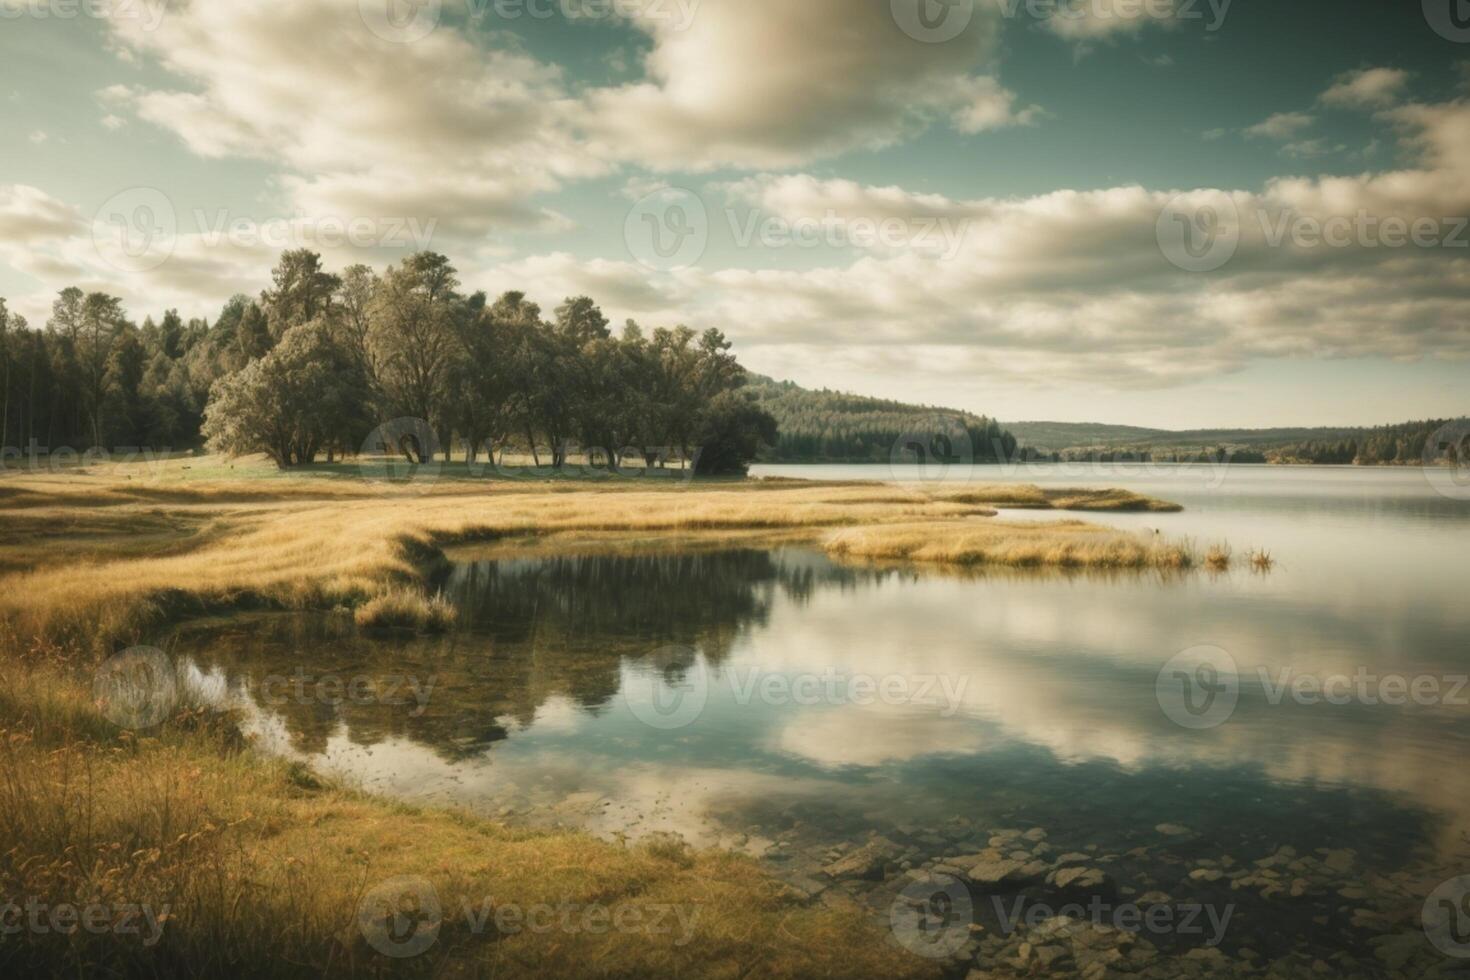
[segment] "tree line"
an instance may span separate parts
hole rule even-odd
[[[1450,420],[1428,420],[1357,430],[1347,438],[1311,440],[1274,447],[1268,454],[1273,462],[1291,463],[1379,465],[1400,464],[1420,465],[1424,462],[1430,439],[1441,429],[1448,425]],[[1431,457],[1445,447],[1432,447]]]
[[[774,462],[812,462],[890,463],[897,448],[921,442],[939,441],[950,445],[950,451],[973,457],[972,461],[984,463],[1019,460],[1017,439],[989,417],[825,390],[808,390],[791,383],[755,376],[750,385],[759,406],[775,418],[779,435],[771,447],[762,451],[762,458]],[[968,444],[955,447],[956,441]]]
[[[337,459],[378,443],[417,462],[458,451],[471,463],[482,454],[511,448],[560,468],[575,450],[608,467],[678,463],[705,474],[743,473],[761,445],[777,440],[776,423],[744,388],[747,379],[721,331],[642,327],[629,320],[615,337],[601,309],[588,297],[570,297],[547,316],[521,292],[508,292],[492,302],[483,292],[466,293],[447,256],[420,252],[379,273],[362,264],[329,273],[316,252],[302,248],[284,253],[260,297],[234,296],[214,320],[182,320],[174,310],[138,326],[129,321],[118,298],[73,288],[61,291],[45,330],[34,329],[0,303],[0,435],[5,445],[192,448],[203,444],[230,455],[264,453],[283,469]]]
[[[1251,442],[1231,440],[1204,447],[1162,444],[1130,445],[1125,442],[1109,442],[1093,446],[1077,446],[1042,454],[1043,458],[1067,462],[1111,462],[1234,463],[1320,465],[1422,465],[1429,448],[1431,458],[1448,450],[1458,458],[1462,447],[1430,447],[1430,440],[1453,420],[1437,419],[1366,428],[1351,428],[1295,431],[1321,431],[1321,436],[1282,438],[1259,433],[1247,433]]]

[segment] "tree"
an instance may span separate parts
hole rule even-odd
[[[346,350],[358,358],[367,374],[371,376],[376,372],[369,341],[371,331],[373,299],[379,286],[379,279],[367,265],[356,264],[347,268],[343,274],[337,300],[337,316],[333,319],[340,332],[340,340]]]
[[[185,348],[185,329],[184,324],[177,310],[171,308],[165,314],[159,328],[159,344],[164,354],[171,359],[177,359],[183,356]]]
[[[403,260],[397,268],[389,268],[378,287],[372,307],[368,349],[376,369],[376,381],[390,411],[399,416],[422,420],[439,432],[445,427],[449,380],[463,351],[458,318],[464,312],[454,271],[444,256],[423,251]],[[427,462],[427,446],[410,450],[418,462]],[[443,440],[448,454],[448,440]]]
[[[272,273],[274,288],[262,293],[261,304],[267,316],[272,342],[278,342],[291,327],[310,322],[328,311],[334,294],[340,285],[340,279],[322,269],[320,255],[306,248],[285,251]]]
[[[251,302],[243,310],[238,323],[236,348],[241,365],[265,356],[275,343],[267,315],[258,304]]]
[[[91,425],[92,447],[103,446],[103,418],[105,410],[107,364],[115,338],[125,323],[120,299],[101,293],[89,293],[83,302],[78,350],[83,377],[83,400]]]
[[[365,395],[367,387],[356,361],[335,342],[330,325],[321,320],[291,328],[270,353],[217,383],[206,411],[203,431],[212,449],[232,455],[264,452],[281,468],[310,464],[328,447],[358,444],[372,424],[372,412]]]
[[[124,444],[132,446],[142,446],[149,421],[142,390],[145,367],[145,352],[136,329],[124,329],[118,334],[110,350],[106,367],[104,384],[109,424],[108,436],[112,445]]]
[[[514,417],[513,341],[520,326],[513,306],[484,308],[482,296],[475,314],[464,318],[460,334],[463,355],[456,358],[450,383],[457,396],[453,400],[453,424],[458,427],[465,444],[466,461],[474,463],[482,446],[493,455],[492,443],[508,436]]]
[[[744,476],[762,448],[774,444],[778,435],[776,419],[756,404],[753,395],[738,391],[725,391],[715,396],[704,413],[698,433],[699,444],[694,469],[698,475]]]
[[[610,337],[608,321],[594,301],[585,296],[566,299],[555,311],[557,331],[577,347]]]
[[[0,368],[3,368],[3,376],[0,376],[0,398],[3,398],[3,408],[0,408],[0,448],[8,446],[10,399],[11,357],[10,316],[5,299],[0,298]]]

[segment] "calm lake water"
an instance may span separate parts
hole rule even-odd
[[[346,616],[264,615],[188,627],[167,642],[208,683],[243,705],[253,733],[269,748],[406,799],[462,803],[508,819],[634,837],[662,831],[755,854],[819,900],[867,902],[881,913],[915,874],[991,848],[1012,853],[1011,833],[1032,830],[1032,851],[1097,866],[1116,902],[1151,895],[1232,906],[1236,917],[1219,947],[1243,965],[1305,950],[1343,974],[1400,975],[1428,950],[1420,909],[1439,883],[1470,872],[1470,503],[1442,495],[1415,469],[1109,466],[1099,470],[1036,466],[1009,473],[977,467],[975,480],[1128,487],[1184,504],[1183,514],[1097,515],[1117,527],[1270,551],[1275,569],[1172,575],[954,573],[841,566],[811,547],[602,554],[497,560],[461,553],[443,587],[462,612],[454,634],[435,638],[361,636]],[[760,467],[756,475],[891,480],[886,467]],[[866,845],[879,859],[850,882],[829,866]],[[1022,511],[1006,518],[1047,521],[1056,515]]]

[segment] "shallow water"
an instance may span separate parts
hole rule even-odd
[[[635,836],[662,831],[755,854],[821,901],[865,901],[881,914],[918,872],[1015,841],[996,830],[1037,828],[1033,858],[1070,852],[1105,872],[1112,901],[1153,893],[1235,909],[1221,947],[1243,971],[1302,949],[1342,974],[1389,975],[1460,966],[1426,940],[1419,913],[1436,884],[1470,872],[1470,602],[1470,504],[1437,491],[1417,469],[1114,467],[1093,474],[1076,468],[976,469],[973,479],[1128,487],[1183,503],[1184,513],[1101,516],[1122,528],[1271,551],[1274,569],[1176,575],[955,574],[842,566],[809,547],[458,561],[443,587],[462,612],[457,632],[441,638],[363,637],[346,616],[258,616],[190,627],[169,642],[205,679],[238,700],[263,745],[394,795],[468,805],[509,819]],[[891,480],[889,467],[766,467],[757,474]],[[852,881],[825,868],[877,834],[880,867]],[[991,960],[1017,955],[986,904]],[[1021,894],[1060,902],[1058,889],[1032,881]],[[1382,954],[1392,939],[1409,951],[1403,962]],[[1160,947],[1200,945],[1176,931]]]

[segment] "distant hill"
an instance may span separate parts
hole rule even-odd
[[[1226,457],[1238,462],[1352,464],[1410,463],[1422,460],[1427,439],[1450,420],[1426,420],[1374,427],[1289,427],[1262,429],[1221,429],[1169,430],[1084,423],[1033,422],[1008,423],[1008,428],[1022,445],[1035,452],[1064,459],[1109,459],[1134,458],[1160,461]]]
[[[1427,440],[1449,420],[1429,420],[1374,427],[1285,427],[1262,429],[1233,428],[1176,430],[1106,424],[1033,421],[1002,424],[990,417],[939,406],[920,405],[829,390],[816,390],[751,374],[749,389],[779,424],[778,444],[761,456],[765,462],[889,462],[897,445],[936,432],[935,418],[961,420],[968,447],[963,450],[977,462],[1024,459],[1179,461],[1223,459],[1244,463],[1391,464],[1421,462]],[[939,453],[955,450],[942,437],[930,450]]]
[[[965,452],[978,462],[1013,458],[1018,449],[1015,437],[986,416],[941,407],[917,405],[827,390],[809,390],[790,382],[779,382],[764,376],[751,375],[749,388],[756,396],[758,403],[778,421],[779,443],[762,457],[767,462],[888,462],[900,441],[936,432],[935,417],[961,420],[970,446]],[[954,447],[935,446],[935,452],[960,451]]]

